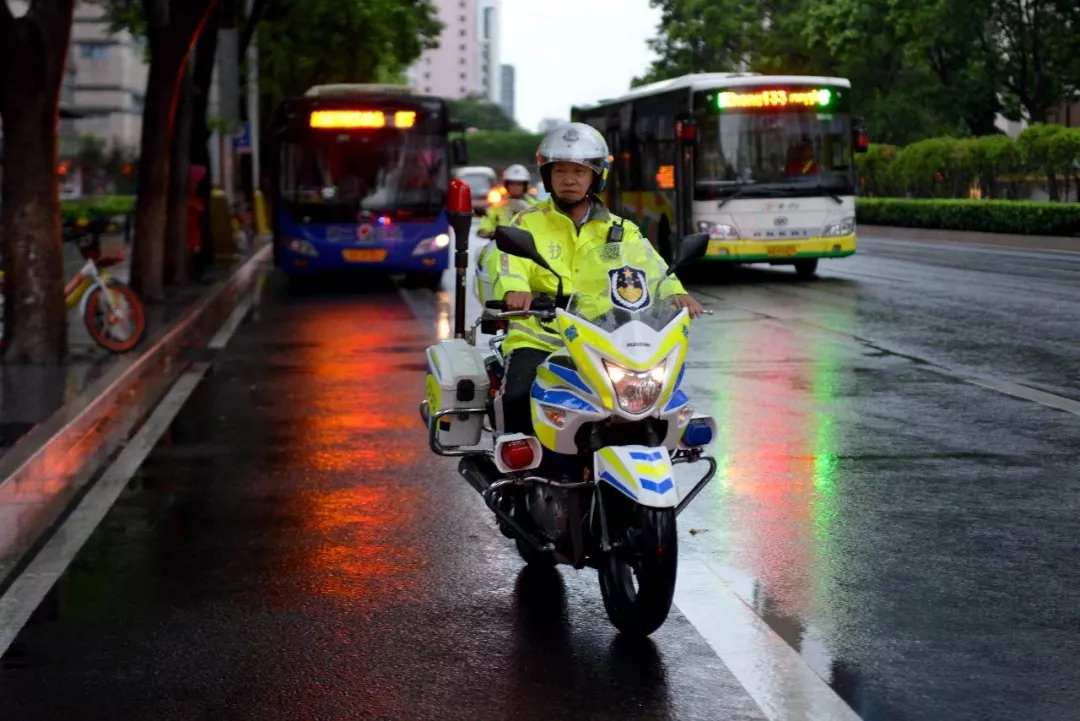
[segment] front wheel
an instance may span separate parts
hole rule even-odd
[[[109,297],[107,301],[103,292],[103,286],[96,286],[90,291],[84,311],[84,322],[92,338],[102,347],[112,353],[124,353],[130,351],[141,341],[146,330],[146,320],[145,309],[141,300],[136,293],[127,286],[116,284],[107,286]]]
[[[424,272],[415,272],[406,274],[405,279],[405,286],[408,288],[420,288],[429,289],[433,291],[438,291],[441,287],[443,273],[440,271],[433,272],[428,271]]]
[[[647,636],[659,628],[667,619],[673,600],[678,564],[676,519],[674,508],[658,509],[639,506],[635,511],[626,535],[624,548],[606,555],[600,560],[598,574],[605,609],[613,625],[623,633],[638,636]]]
[[[795,261],[794,265],[796,274],[800,279],[811,279],[815,277],[818,264],[818,258],[813,258]]]

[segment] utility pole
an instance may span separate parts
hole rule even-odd
[[[217,53],[218,64],[219,112],[223,125],[219,130],[221,185],[232,211],[236,211],[234,136],[239,126],[240,106],[238,40],[236,24],[237,9],[235,0],[222,0],[220,26]]]
[[[246,58],[247,68],[247,114],[249,126],[250,147],[251,157],[252,195],[251,202],[253,208],[255,192],[260,188],[260,133],[259,96],[259,68],[257,40],[254,34],[248,38]],[[249,26],[255,19],[255,0],[246,0],[245,16],[249,19]]]

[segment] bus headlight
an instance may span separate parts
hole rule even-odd
[[[440,233],[438,235],[425,239],[419,243],[413,251],[414,256],[422,255],[437,252],[445,249],[450,245],[451,241],[450,235],[446,233]]]
[[[715,223],[708,221],[700,221],[698,224],[698,231],[710,233],[710,239],[735,240],[740,240],[740,235],[737,229],[732,225],[719,223]]]
[[[319,253],[311,242],[301,239],[290,239],[287,245],[287,249],[291,252],[308,257],[314,258],[318,257]]]
[[[828,223],[824,226],[822,233],[822,237],[839,237],[854,234],[856,225],[855,216],[848,216],[839,220]]]
[[[624,411],[636,415],[646,412],[654,405],[659,397],[666,374],[666,361],[645,372],[632,371],[604,360],[604,367],[612,382],[619,405]]]

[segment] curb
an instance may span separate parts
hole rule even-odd
[[[154,406],[190,363],[185,357],[191,350],[204,348],[240,302],[255,286],[261,266],[269,260],[272,248],[266,244],[238,266],[229,278],[216,284],[174,322],[156,332],[139,355],[126,356],[74,400],[33,429],[0,458],[0,589],[6,587],[24,560],[65,513],[72,502]]]
[[[949,230],[870,225],[859,223],[856,230],[858,236],[890,240],[904,240],[950,244],[979,245],[1024,250],[1055,251],[1080,252],[1080,237],[1020,235],[1012,234]]]

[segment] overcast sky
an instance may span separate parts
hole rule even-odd
[[[568,119],[571,105],[588,103],[626,91],[632,78],[643,73],[654,57],[645,42],[654,36],[661,12],[650,8],[647,0],[501,0],[501,62],[515,65],[515,119],[526,130],[535,131],[541,120],[550,117]]]

